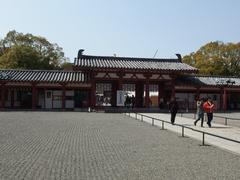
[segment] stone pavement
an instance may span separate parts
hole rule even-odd
[[[190,118],[182,117],[177,116],[176,119],[175,123],[179,124],[199,130],[213,134],[214,134],[239,141],[240,141],[240,129],[239,127],[227,126],[221,124],[213,123],[212,124],[212,128],[208,128],[208,127],[205,121],[204,124],[204,128],[200,127],[200,120],[197,125],[198,126],[194,126],[194,119]],[[240,155],[240,144],[219,138],[207,135],[205,135],[205,143],[210,144],[238,154]],[[159,114],[149,113],[143,113],[141,114],[160,119],[167,121],[170,121],[170,114],[158,113]],[[188,129],[184,129],[184,134],[192,138],[202,141],[202,133],[196,132]],[[178,133],[182,133],[182,128],[180,127],[165,123],[165,128],[171,131],[177,132]],[[152,123],[152,120],[148,118],[144,118],[143,120],[148,123]],[[154,124],[161,127],[161,122],[157,121]],[[135,118],[135,114],[132,113],[131,116]],[[137,117],[140,119],[140,116]]]
[[[182,138],[178,134],[165,130],[161,130],[146,123],[142,123],[138,121],[120,114],[89,113],[69,112],[0,112],[0,180],[40,180],[44,179],[51,180],[70,180],[74,179],[79,180],[89,180],[140,179],[176,179],[180,180],[201,179],[228,179],[240,179],[240,156],[222,150],[213,146],[199,146],[199,142],[191,138]]]
[[[232,113],[226,112],[228,113],[214,113],[213,123],[214,122],[218,124],[225,124],[225,117],[230,118],[235,118],[233,119],[229,119],[227,120],[227,124],[230,126],[240,127],[240,113],[238,112],[230,112]],[[192,113],[184,113],[183,116],[186,117],[190,118],[194,118],[194,114]],[[178,116],[181,116],[181,114],[178,114]],[[205,113],[205,118],[207,118],[206,115]]]

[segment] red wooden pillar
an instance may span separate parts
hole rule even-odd
[[[62,88],[62,110],[65,110],[66,98],[66,87],[63,83]]]
[[[223,88],[220,88],[220,109],[223,110],[224,110],[223,103]]]
[[[172,83],[172,87],[171,98],[175,98],[175,80],[173,78]]]
[[[142,82],[137,82],[135,85],[136,96],[135,97],[135,103],[136,107],[142,107],[143,105],[143,98],[144,86]]]
[[[159,83],[158,86],[158,104],[160,108],[161,99],[164,97],[163,90],[163,83]]]
[[[36,85],[34,84],[32,84],[32,108],[33,110],[36,109],[37,101],[37,92]]]
[[[115,107],[116,106],[117,96],[117,90],[118,86],[117,88],[117,82],[112,82],[112,94],[111,105]]]
[[[122,90],[123,88],[123,84],[122,79],[119,79],[118,84],[118,90]]]
[[[199,99],[200,97],[200,87],[197,87],[196,90],[196,98]]]
[[[149,78],[146,79],[146,82],[145,86],[146,84],[145,98],[145,107],[148,108],[149,108]]]
[[[227,91],[225,87],[223,90],[223,110],[226,111],[227,109]]]
[[[94,78],[94,74],[92,72],[91,77],[91,94],[90,92],[91,96],[91,104],[90,102],[91,108],[94,108],[96,104],[96,82]]]
[[[15,102],[14,97],[14,89],[10,89],[9,93],[10,91],[10,100],[11,108],[14,108],[14,100]]]
[[[118,85],[117,89],[120,90],[124,89],[123,88],[123,73],[118,73],[119,78],[118,81]]]
[[[200,98],[200,87],[196,87],[196,92],[194,102],[194,109],[197,109],[197,104],[196,103]],[[188,110],[189,108],[189,99],[188,101]]]
[[[5,108],[5,84],[1,84],[1,105],[0,103],[1,109],[3,109]]]

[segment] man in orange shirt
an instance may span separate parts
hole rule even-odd
[[[211,126],[211,122],[213,118],[213,114],[214,106],[213,101],[212,103],[211,98],[208,98],[206,102],[203,104],[203,108],[207,114],[208,119],[207,123],[210,128]]]

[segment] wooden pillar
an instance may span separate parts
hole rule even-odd
[[[0,105],[1,109],[4,109],[5,107],[5,92],[6,88],[5,90],[5,84],[1,84],[1,104]]]
[[[223,110],[226,111],[227,109],[227,91],[225,87],[223,90]]]
[[[145,107],[148,108],[149,108],[149,97],[150,99],[149,94],[149,78],[146,79],[146,82],[145,86],[146,84],[145,98]]]
[[[196,98],[199,99],[200,97],[200,87],[197,87],[196,90]]]
[[[171,98],[175,98],[175,79],[173,79],[172,82],[172,87]]]
[[[34,84],[32,84],[32,108],[33,110],[36,109],[37,102],[37,98],[36,95],[37,97],[37,92],[36,85]]]
[[[165,98],[164,97],[163,90],[163,83],[162,82],[158,84],[158,104],[161,109],[160,104],[161,106],[160,102],[161,104],[161,99]]]
[[[193,105],[194,109],[197,109],[197,104],[196,103],[200,98],[200,87],[196,87],[196,90],[194,102],[194,107]],[[188,110],[189,108],[189,99],[188,101]]]
[[[117,88],[117,82],[112,82],[112,95],[111,104],[114,108],[116,106],[117,96],[117,90],[118,86]]]
[[[123,73],[119,73],[118,75],[119,77],[118,81],[118,85],[117,89],[120,90],[124,89],[123,88]]]
[[[64,83],[62,86],[62,110],[65,110],[66,105],[65,107],[66,103],[66,87]]]
[[[219,101],[220,105],[220,109],[223,110],[224,110],[223,101],[223,94],[224,92],[222,87],[220,87],[220,103]]]
[[[11,108],[14,108],[14,100],[15,102],[14,93],[15,93],[14,89],[12,89],[8,92],[10,92],[10,96]]]
[[[122,79],[119,79],[118,82],[118,90],[123,90],[123,83]]]
[[[135,102],[136,107],[142,107],[143,105],[143,98],[144,86],[142,82],[137,82],[135,85],[135,89],[136,93]]]
[[[91,108],[94,108],[96,104],[96,83],[94,73],[91,73],[91,94],[90,92],[91,96],[91,103],[90,104]]]

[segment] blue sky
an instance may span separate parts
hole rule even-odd
[[[110,55],[117,54],[117,56],[152,57],[158,48],[157,58],[166,58],[175,57],[174,53],[179,53],[185,55],[195,51],[207,42],[219,40],[225,42],[240,42],[240,0],[40,0],[0,0],[1,7],[0,26],[0,38],[4,37],[8,31],[14,29],[19,32],[28,33],[45,37],[51,42],[55,42],[64,49],[65,54],[72,62],[77,53],[78,49],[85,48],[85,54],[100,55]]]

